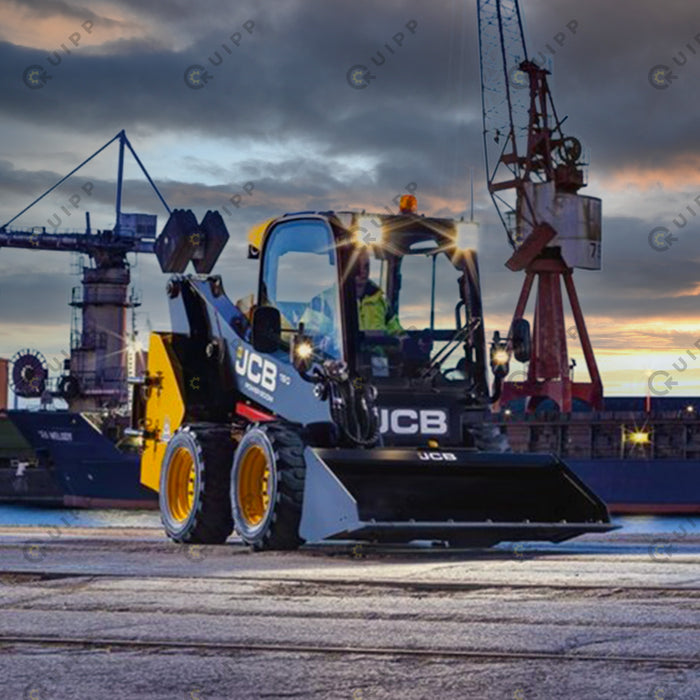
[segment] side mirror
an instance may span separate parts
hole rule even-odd
[[[277,308],[270,306],[261,306],[256,308],[253,313],[252,324],[252,345],[256,351],[265,354],[269,354],[274,352],[279,349],[281,332],[281,315]]]
[[[529,322],[525,319],[520,318],[514,321],[511,328],[511,340],[514,357],[519,362],[528,362],[531,358],[531,332]]]

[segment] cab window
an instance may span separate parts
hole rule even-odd
[[[341,359],[342,338],[340,325],[337,262],[332,232],[323,220],[295,220],[278,224],[269,235],[265,246],[260,295],[261,304],[274,305],[281,313],[283,330],[297,329],[300,323],[304,323],[305,333],[310,336],[316,350],[321,356],[331,359]],[[283,333],[283,341],[288,341],[290,333]]]

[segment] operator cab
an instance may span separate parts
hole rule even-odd
[[[369,279],[382,303],[374,305],[374,314],[362,313],[368,297],[358,297],[357,334],[358,341],[357,372],[375,384],[410,384],[417,380],[440,384],[468,381],[468,349],[479,343],[480,303],[469,291],[465,275],[466,261],[474,259],[472,250],[463,251],[456,247],[455,221],[402,215],[384,216],[358,222],[358,231],[374,230],[370,235],[364,234],[355,252],[355,258],[361,264],[368,259],[370,264]],[[386,317],[378,318],[377,312],[383,305]]]
[[[333,360],[347,362],[352,374],[378,386],[449,385],[484,393],[484,337],[473,224],[447,219],[418,216],[410,210],[397,215],[370,215],[354,212],[300,212],[272,220],[251,231],[249,257],[262,258],[257,307],[271,306],[280,311],[282,338],[273,355],[282,362],[294,362],[290,348],[294,334],[302,331],[317,361]]]

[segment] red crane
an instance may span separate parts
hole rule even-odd
[[[548,398],[556,402],[562,412],[571,412],[573,399],[580,399],[596,409],[603,408],[603,387],[573,281],[573,268],[601,269],[601,200],[577,194],[585,184],[581,143],[576,139],[565,135],[555,108],[547,80],[548,71],[528,58],[518,0],[478,0],[478,12],[485,158],[489,190],[514,251],[505,266],[514,271],[524,271],[525,278],[513,317],[512,329],[523,316],[535,282],[537,286],[533,328],[533,350],[525,381],[503,381],[500,401],[504,405],[512,399],[528,397],[528,411],[534,411],[539,403]],[[568,297],[590,378],[589,382],[575,382],[571,379],[562,293],[562,280]]]

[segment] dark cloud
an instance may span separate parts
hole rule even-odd
[[[287,210],[361,207],[380,209],[411,181],[417,183],[421,209],[440,215],[459,215],[467,204],[470,167],[475,170],[477,218],[482,222],[482,268],[488,313],[501,318],[511,313],[523,278],[503,268],[510,249],[485,190],[475,2],[406,0],[339,2],[286,0],[192,3],[181,0],[164,3],[123,0],[89,3],[97,19],[92,36],[100,45],[79,46],[56,67],[46,63],[53,44],[39,50],[0,42],[3,140],[22,125],[99,144],[124,127],[135,143],[176,136],[179,144],[215,142],[217,152],[184,149],[180,169],[158,183],[170,206],[193,208],[199,217],[208,209],[230,207],[225,219],[233,238],[220,263],[232,297],[253,288],[256,265],[242,259],[249,224]],[[622,3],[523,0],[531,56],[552,54],[554,100],[567,132],[580,137],[591,153],[591,176],[603,184],[619,171],[653,167],[672,171],[679,162],[691,163],[700,153],[695,124],[699,106],[700,19],[694,6],[682,1]],[[647,245],[650,228],[667,224],[698,193],[680,178],[676,187],[650,195],[634,190],[623,193],[589,192],[605,200],[611,193],[629,203],[628,215],[605,216],[603,272],[577,271],[576,278],[585,313],[628,320],[696,315],[700,240],[692,220],[671,250],[658,254]],[[0,163],[0,210],[5,220],[63,175],[50,169],[32,170],[5,158]],[[87,8],[59,0],[35,0],[21,6],[35,17],[89,19]],[[128,209],[164,214],[147,187],[130,177],[124,188]],[[144,261],[143,294],[161,322],[163,281],[153,261]],[[103,174],[97,179],[89,207],[108,221],[114,186]],[[667,90],[655,90],[648,81],[649,70],[656,64],[674,65],[678,78]],[[26,65],[44,65],[53,77],[42,90],[29,90],[21,81]],[[347,70],[356,63],[371,66],[376,78],[365,90],[354,90],[347,83]],[[200,91],[185,84],[186,67],[201,63],[213,77]],[[254,192],[236,208],[230,203],[246,182],[254,182]],[[37,214],[39,224],[45,221],[66,189]],[[18,320],[8,311],[0,311],[0,323]],[[50,289],[54,299],[65,300],[54,283]],[[26,277],[35,283],[27,298],[40,288],[37,277]],[[37,269],[56,267],[37,258]],[[48,315],[65,313],[60,303]],[[416,20],[415,34],[406,25]],[[243,25],[254,21],[251,33]]]
[[[187,49],[177,51],[161,39],[124,39],[95,49],[78,49],[53,70],[52,82],[42,91],[28,91],[17,79],[25,65],[45,61],[45,52],[2,44],[4,94],[13,96],[3,105],[6,116],[44,122],[39,105],[52,104],[54,126],[113,131],[128,123],[160,130],[185,130],[223,139],[306,140],[337,153],[383,155],[411,160],[406,145],[416,145],[416,161],[443,168],[454,144],[462,144],[460,154],[478,163],[481,145],[473,136],[480,120],[476,15],[447,1],[429,6],[418,1],[386,3],[286,3],[257,4],[250,1],[231,6],[217,3],[196,13],[199,18]],[[567,128],[581,136],[592,150],[596,169],[619,167],[621,162],[658,163],[698,145],[691,122],[699,104],[693,87],[700,73],[700,43],[694,42],[693,7],[679,1],[664,4],[663,12],[653,3],[638,3],[634,13],[597,2],[582,5],[569,0],[546,12],[541,2],[526,5],[531,51],[536,56],[554,52],[556,95],[560,113],[571,115]],[[685,49],[687,62],[669,91],[654,90],[648,83],[648,70],[657,63],[669,63]],[[370,64],[380,51],[387,61],[375,70],[377,80],[365,91],[350,90],[346,81],[346,70],[355,63]],[[131,8],[182,28],[184,3],[149,5],[134,3]],[[202,63],[214,77],[204,90],[187,90],[182,75],[191,63]],[[414,36],[404,26],[412,19],[418,22]],[[251,35],[242,26],[247,20],[256,23]],[[242,34],[237,47],[229,39],[234,32]],[[656,123],[652,138],[638,141]],[[562,47],[554,39],[560,32],[566,36]],[[402,48],[391,38],[403,32]],[[688,43],[699,52],[695,57],[684,45]],[[577,22],[575,35],[566,25]],[[156,37],[157,25],[147,28]]]

